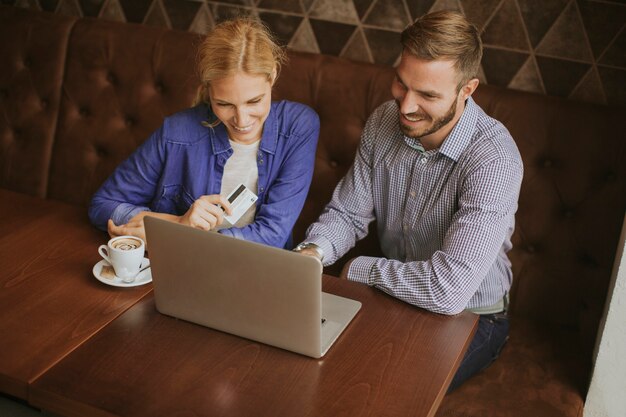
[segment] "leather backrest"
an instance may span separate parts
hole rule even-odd
[[[39,13],[33,13],[16,7],[0,6],[0,187],[44,198],[47,187],[50,157],[58,116],[62,82],[68,41],[75,18]]]
[[[197,85],[195,68],[197,35],[147,26],[109,22],[104,20],[85,18],[76,23],[69,43],[58,127],[52,154],[48,194],[50,198],[86,205],[95,191],[120,162],[124,159],[160,125],[164,117],[189,106],[194,98]]]
[[[511,312],[517,315],[579,328],[584,343],[593,343],[605,301],[619,237],[626,209],[626,142],[621,131],[625,109],[590,104],[487,86],[481,86],[477,92],[476,100],[486,112],[506,125],[516,142],[521,153],[525,170],[516,218],[516,229],[513,239],[514,248],[509,255],[513,264],[514,279],[512,293]]]

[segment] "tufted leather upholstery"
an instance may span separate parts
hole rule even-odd
[[[125,26],[99,20],[83,19],[76,23],[67,49],[67,63],[57,131],[51,161],[48,197],[79,204],[87,204],[93,193],[118,164],[136,148],[158,126],[165,116],[189,106],[194,97],[198,83],[194,73],[195,63],[194,45],[200,38],[190,34],[149,27]]]
[[[445,398],[438,416],[571,416],[580,415],[588,381],[593,348],[626,206],[625,145],[620,127],[624,109],[604,107],[480,85],[474,98],[486,111],[506,125],[519,146],[525,168],[511,256],[515,276],[511,302],[512,327],[510,340],[497,363]],[[195,53],[196,35],[150,27],[86,19],[75,19],[0,6],[0,187],[86,206],[93,192],[114,168],[156,128],[165,116],[190,105],[196,91]],[[312,187],[294,233],[297,242],[331,196],[333,187],[351,165],[362,129],[370,112],[390,96],[391,68],[352,62],[322,55],[291,53],[290,62],[284,69],[274,90],[275,97],[303,102],[313,107],[321,117],[321,132]],[[371,234],[329,272],[338,273],[343,262],[356,254],[379,254],[375,233]]]
[[[60,97],[67,45],[74,18],[55,16],[47,14],[33,14],[21,11],[2,8],[0,12],[0,92],[0,186],[44,198],[47,188],[48,174],[51,150],[58,116]]]

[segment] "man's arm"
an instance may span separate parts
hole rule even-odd
[[[374,219],[374,207],[372,191],[373,144],[383,111],[379,107],[368,120],[364,129],[354,162],[351,168],[336,186],[332,198],[316,222],[308,228],[305,241],[318,245],[323,254],[323,262],[324,266],[332,264],[351,249],[357,241],[365,237],[368,232],[368,226]]]
[[[521,161],[501,158],[485,164],[468,175],[463,181],[458,198],[458,208],[446,233],[442,248],[426,261],[405,262],[373,257],[358,257],[350,264],[348,279],[369,284],[407,302],[432,311],[444,314],[457,314],[465,308],[494,263],[511,231],[523,172]]]

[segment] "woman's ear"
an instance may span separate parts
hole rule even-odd
[[[204,85],[200,85],[197,90],[195,98],[193,104],[196,105],[202,103],[210,104],[209,103],[209,98],[207,90],[207,87]]]
[[[199,86],[198,91],[196,97],[196,102],[199,103],[201,102],[209,104],[210,103],[209,88],[210,88],[208,83],[204,83]]]

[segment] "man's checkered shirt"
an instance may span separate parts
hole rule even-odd
[[[512,279],[511,264],[506,254],[510,249],[518,198],[523,172],[523,164],[518,150],[508,131],[501,123],[488,115],[469,97],[462,116],[440,148],[423,152],[416,149],[416,140],[403,136],[399,126],[399,109],[394,101],[387,102],[376,109],[367,121],[353,166],[338,184],[331,200],[316,223],[309,227],[306,241],[318,244],[325,254],[324,265],[332,264],[367,234],[368,224],[376,218],[381,247],[385,258],[360,256],[351,263],[347,278],[374,286],[404,301],[432,311],[447,314],[456,314],[467,308],[485,307],[496,303],[509,291]]]

